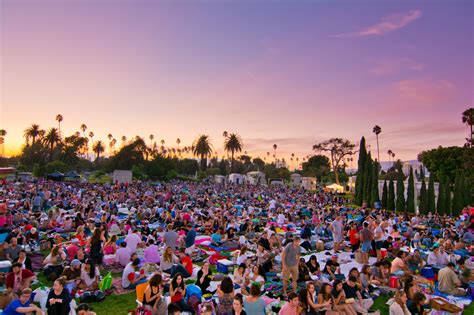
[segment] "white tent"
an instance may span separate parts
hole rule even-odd
[[[344,192],[344,187],[335,183],[327,186],[326,187],[326,188],[337,192],[342,192],[340,193]]]

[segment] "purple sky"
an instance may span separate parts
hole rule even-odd
[[[0,125],[8,131],[5,150],[12,153],[21,147],[23,130],[35,121],[45,128],[56,126],[55,115],[61,113],[64,117],[62,128],[66,134],[74,133],[85,122],[96,135],[95,140],[105,140],[109,131],[115,138],[154,134],[156,139],[174,145],[178,136],[188,146],[198,134],[209,134],[221,157],[224,130],[240,134],[250,155],[263,157],[275,142],[278,146],[277,155],[287,157],[294,152],[299,158],[311,153],[312,144],[331,137],[344,137],[356,142],[364,134],[374,150],[376,141],[371,129],[376,123],[382,127],[380,138],[381,160],[387,160],[386,151],[391,148],[401,160],[414,159],[420,151],[438,146],[462,145],[469,131],[461,122],[461,111],[473,105],[474,49],[474,1],[235,1],[43,1],[1,0],[0,4],[1,66]]]

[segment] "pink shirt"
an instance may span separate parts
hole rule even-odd
[[[281,315],[298,315],[297,309],[299,308],[291,305],[291,303],[287,302],[280,310],[278,314]]]
[[[145,249],[144,254],[144,261],[146,262],[159,263],[160,261],[160,257],[158,254],[158,246],[154,245],[151,245]]]

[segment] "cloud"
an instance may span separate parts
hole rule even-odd
[[[414,71],[419,71],[424,69],[425,65],[412,59],[408,57],[396,59],[390,59],[386,58],[378,61],[374,67],[370,71],[370,73],[377,76],[384,76],[397,74],[406,69]]]
[[[380,22],[374,25],[365,28],[356,32],[345,33],[337,35],[337,37],[354,37],[377,36],[381,36],[389,33],[398,29],[401,29],[422,16],[421,10],[411,10],[406,13],[398,13],[387,16],[382,18]]]
[[[392,85],[402,99],[416,101],[423,104],[430,105],[442,103],[451,97],[452,97],[454,90],[454,85],[450,82],[446,80],[402,80],[397,82]]]

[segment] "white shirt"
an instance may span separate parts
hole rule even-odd
[[[128,275],[131,273],[135,273],[135,270],[133,266],[131,261],[130,263],[128,263],[123,272],[122,279],[122,286],[123,288],[127,288],[129,287],[131,283],[128,279]]]
[[[281,213],[278,215],[277,222],[277,223],[281,225],[284,224],[285,220],[285,215]]]
[[[133,234],[129,234],[125,239],[126,244],[127,242],[127,248],[129,248],[132,253],[136,251],[137,246],[141,241],[141,240],[140,236],[136,233],[131,233]]]
[[[404,310],[398,303],[394,301],[390,307],[389,310],[390,315],[409,315],[411,314],[407,307],[405,306]]]

